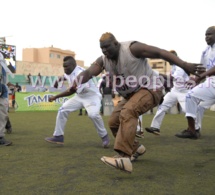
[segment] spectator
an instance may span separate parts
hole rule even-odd
[[[110,82],[110,78],[108,78],[108,75],[106,75],[102,77],[102,82],[100,83],[99,90],[102,95],[101,108],[100,110],[101,114],[105,114],[103,113],[104,111],[104,96],[107,95],[111,95],[112,97],[113,98],[114,98],[113,95],[112,83]]]
[[[29,73],[27,77],[28,79],[28,83],[31,84],[31,74]]]
[[[15,86],[17,92],[21,92],[22,88],[21,87],[17,82]]]
[[[5,139],[5,135],[4,133],[5,129],[8,119],[8,91],[5,81],[6,83],[6,73],[4,68],[6,64],[3,56],[0,51],[0,66],[1,64],[0,71],[0,145],[8,146],[12,144],[12,142]]]

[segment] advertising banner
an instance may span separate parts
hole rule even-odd
[[[54,92],[49,92],[45,93],[41,92],[20,92],[15,94],[15,111],[54,111],[58,110],[61,105],[70,98],[72,97],[72,96],[60,98],[52,102],[50,102],[48,101],[49,97],[58,94]]]

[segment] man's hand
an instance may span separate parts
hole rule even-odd
[[[54,96],[50,96],[48,100],[50,102],[52,102],[56,100],[56,97]]]
[[[190,63],[185,62],[183,67],[182,67],[188,75],[191,74],[195,75],[199,77],[199,75],[200,73],[198,72],[203,70],[202,67],[203,67],[202,64]]]
[[[201,80],[201,78],[196,76],[197,77],[190,77],[190,81],[189,79],[185,84],[185,87],[188,89],[192,89],[193,88],[199,84]]]
[[[68,90],[68,92],[73,92],[73,93],[77,91],[77,86],[76,82],[74,82],[72,88],[71,86]]]
[[[206,68],[202,65],[198,65],[200,66],[197,66],[197,71],[196,72],[197,74],[201,74],[205,72],[206,72]]]

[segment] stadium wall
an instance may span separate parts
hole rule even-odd
[[[38,75],[39,72],[41,75],[50,76],[62,76],[64,74],[63,69],[61,64],[53,64],[39,63],[29,62],[21,61],[17,61],[16,64],[16,74],[21,75],[28,75],[30,73],[32,75]]]

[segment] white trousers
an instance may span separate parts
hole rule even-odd
[[[167,93],[164,97],[163,103],[159,106],[155,116],[154,117],[152,121],[151,126],[152,127],[160,129],[162,122],[167,111],[175,105],[176,105],[177,101],[179,103],[184,113],[186,112],[185,103],[187,91],[181,92],[174,90],[176,91],[171,91]],[[195,128],[198,129],[200,128],[201,129],[202,124],[202,120],[205,109],[204,108],[199,106],[198,109],[198,117],[194,118],[196,119],[195,124]]]
[[[8,116],[8,99],[6,98],[0,98],[0,137],[4,137],[5,127],[7,122]]]
[[[193,88],[187,95],[186,98],[186,117],[191,117],[195,119],[198,118],[198,110],[199,106],[203,107],[206,109],[210,108],[214,103],[215,105],[215,79],[213,78],[209,78],[209,79]]]
[[[81,95],[76,95],[70,99],[65,102],[59,109],[58,112],[56,119],[56,123],[54,132],[54,136],[64,135],[64,130],[68,117],[69,113],[82,109],[80,108],[84,108],[87,110],[88,116],[92,121],[96,129],[98,134],[101,138],[108,134],[104,126],[104,123],[102,118],[100,114],[101,100],[100,96],[92,94],[89,95],[85,94],[85,96]]]

